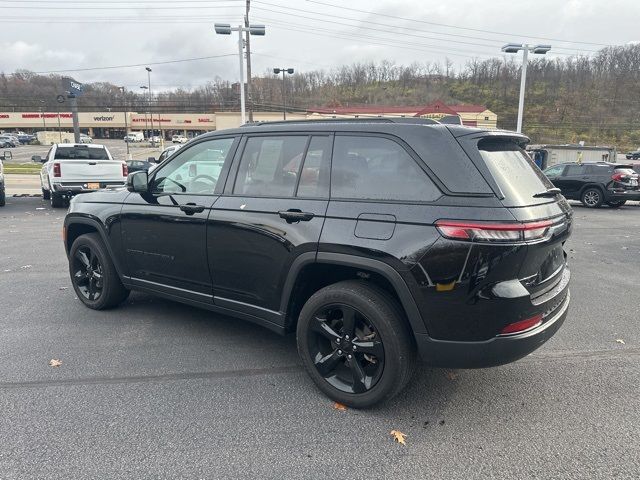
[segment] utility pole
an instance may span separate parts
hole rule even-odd
[[[253,123],[253,104],[252,87],[251,80],[252,82],[251,63],[250,36],[249,28],[250,24],[249,22],[250,0],[246,0],[245,26],[246,38],[246,50],[247,72],[247,86],[248,108],[248,121]]]
[[[73,122],[74,138],[74,143],[80,143],[80,133],[78,115],[78,111],[77,98],[75,94],[69,94],[68,97],[70,100],[72,111]]]
[[[43,131],[46,132],[46,123],[44,109],[42,105],[40,108],[40,110],[43,123]],[[45,105],[45,102],[42,100],[39,102],[43,105]],[[46,136],[46,133],[45,134]]]
[[[124,116],[125,134],[125,138],[128,133],[128,121],[127,116],[128,116],[126,100],[126,90],[125,86],[119,87],[123,94]],[[126,147],[127,159],[129,160],[131,159],[130,152],[129,141],[126,141]]]
[[[149,106],[149,111],[151,119],[151,145],[155,147],[155,142],[153,141],[154,133],[153,118],[153,114],[151,109],[152,95],[150,76],[150,74],[152,70],[150,67],[145,67],[146,70],[148,74],[148,84]]]

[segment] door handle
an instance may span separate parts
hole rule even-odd
[[[280,218],[284,219],[289,223],[296,223],[302,221],[310,221],[314,217],[314,213],[308,212],[303,212],[298,209],[291,209],[284,211],[278,211]]]
[[[196,205],[195,203],[189,203],[182,205],[179,207],[181,211],[185,212],[188,215],[192,215],[196,213],[200,213],[204,211],[205,207],[200,205]]]

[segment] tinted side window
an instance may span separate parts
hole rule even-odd
[[[328,198],[329,194],[330,172],[331,146],[332,146],[331,137],[314,136],[310,141],[301,172],[296,196],[300,197],[323,198]]]
[[[271,137],[252,137],[247,140],[240,164],[233,192],[237,194],[251,196],[293,196],[297,182],[300,165],[308,139],[308,136],[275,136]]]
[[[554,166],[544,170],[545,175],[549,177],[557,177],[561,175],[564,169],[564,166]]]
[[[234,142],[234,138],[213,139],[195,145],[182,151],[158,169],[153,181],[152,191],[159,193],[165,192],[172,193],[207,194],[213,194],[216,185],[225,160]]]
[[[588,174],[599,175],[608,175],[613,173],[613,168],[606,165],[587,165],[585,166],[587,175]]]
[[[566,170],[565,175],[566,176],[572,176],[583,175],[585,172],[583,165],[569,165]]]
[[[331,196],[338,198],[383,200],[432,201],[440,197],[441,193],[425,173],[401,145],[389,139],[369,136],[335,136],[331,181]]]

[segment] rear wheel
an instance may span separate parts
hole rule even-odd
[[[50,191],[43,188],[42,189],[42,196],[44,200],[50,200]]]
[[[61,208],[65,206],[65,202],[63,196],[59,194],[54,192],[50,192],[50,197],[51,207],[54,208]]]
[[[613,208],[618,208],[622,206],[626,203],[626,200],[623,200],[619,201],[610,201],[606,204]]]
[[[396,302],[383,291],[360,281],[344,281],[321,289],[310,298],[301,311],[297,328],[297,338],[298,350],[306,370],[320,390],[333,400],[355,408],[365,408],[393,397],[403,389],[411,377],[415,363],[415,345],[408,326]]]
[[[0,206],[5,206],[6,202],[6,195],[5,190],[3,187],[0,191]]]
[[[128,297],[129,291],[122,284],[105,246],[97,233],[88,233],[80,236],[74,241],[69,254],[69,271],[74,289],[79,299],[89,308],[99,310],[115,307]]]
[[[581,201],[585,207],[590,208],[598,208],[602,205],[603,201],[603,195],[600,189],[593,187],[585,189],[581,196]]]

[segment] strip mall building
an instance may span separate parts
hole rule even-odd
[[[127,131],[149,131],[153,128],[156,132],[160,131],[167,138],[174,134],[193,136],[202,132],[237,127],[241,122],[239,112],[225,112],[194,114],[164,113],[150,115],[142,113],[126,112],[110,112],[79,112],[79,122],[81,131],[97,138],[122,138]],[[451,115],[459,115],[464,125],[486,128],[496,128],[497,116],[485,107],[478,105],[448,105],[438,101],[425,106],[381,106],[327,107],[311,108],[304,112],[292,112],[287,114],[287,119],[356,118],[395,117],[416,117],[436,119]],[[69,131],[73,128],[71,112],[0,112],[0,132],[23,131],[28,133],[45,130],[50,131]],[[254,121],[273,121],[282,119],[282,112],[254,112]]]

